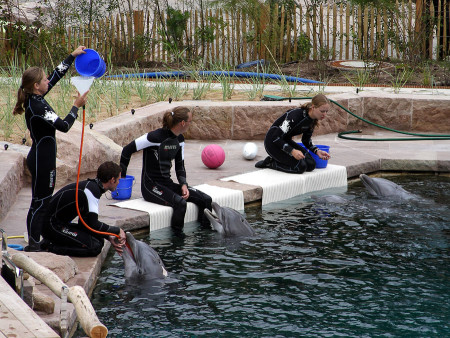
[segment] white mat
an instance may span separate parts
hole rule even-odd
[[[148,212],[150,219],[150,231],[165,228],[170,226],[170,222],[173,212],[173,208],[145,201],[142,197],[138,199],[124,201],[113,204],[114,206],[147,212]],[[244,199],[242,191],[209,185],[207,184],[204,184],[193,187],[211,196],[212,200],[222,206],[226,206],[238,210],[244,210]],[[197,220],[198,210],[196,205],[188,201],[184,222],[186,223]]]
[[[262,199],[262,205],[287,199],[310,192],[317,191],[329,188],[347,186],[347,176],[346,167],[342,166],[328,164],[326,168],[322,169],[317,169],[311,172],[307,172],[303,174],[291,174],[269,169],[264,169],[220,179],[226,181],[234,181],[240,183],[261,186],[263,190]]]

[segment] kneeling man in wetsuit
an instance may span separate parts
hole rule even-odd
[[[108,239],[119,254],[122,252],[122,247],[126,241],[126,237],[124,231],[118,227],[114,226],[110,226],[98,220],[98,212],[99,200],[102,194],[108,190],[113,191],[116,189],[121,175],[121,167],[114,162],[108,161],[100,165],[98,169],[96,178],[79,182],[78,191],[78,201],[80,214],[85,222],[89,227],[88,229],[79,219],[77,223],[71,223],[78,215],[76,205],[76,183],[69,184],[57,192],[51,199],[44,224],[43,236],[47,243],[49,251],[56,254],[83,257],[97,256],[102,250],[104,243],[104,239]],[[120,235],[118,239],[116,236],[110,234]]]

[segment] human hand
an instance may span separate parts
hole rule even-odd
[[[296,160],[300,160],[305,158],[304,154],[299,150],[295,149],[294,148],[291,152],[291,154]]]
[[[189,197],[189,191],[186,185],[182,185],[181,189],[182,193],[182,195],[181,195],[183,199],[187,200]]]
[[[83,54],[87,53],[83,50],[87,48],[84,46],[79,46],[78,48],[74,50],[71,54],[72,56],[76,57],[82,54]]]
[[[316,154],[320,159],[325,160],[329,160],[331,158],[330,154],[329,154],[325,151],[319,150],[318,149]]]
[[[118,238],[115,236],[109,236],[109,240],[118,254],[121,255],[123,252],[123,247],[126,243],[126,237],[125,232],[121,229],[120,228],[119,238]]]
[[[90,92],[88,91],[81,95],[78,91],[78,96],[75,100],[73,105],[79,108],[86,105],[87,99],[87,94]]]

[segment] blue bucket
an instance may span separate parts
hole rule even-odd
[[[303,144],[304,143],[296,143],[307,150],[311,155],[314,159],[316,163],[316,168],[318,169],[327,167],[328,160],[324,160],[319,158],[316,154],[308,150]],[[329,152],[330,146],[324,145],[316,145],[319,149],[327,152],[328,154]]]
[[[128,175],[126,175],[126,177],[120,179],[116,189],[112,192],[111,193],[112,198],[118,200],[123,200],[128,199],[131,197],[132,191],[132,187],[135,179],[134,176]]]
[[[82,76],[90,77],[91,76],[98,78],[102,76],[106,70],[106,65],[104,61],[96,50],[86,48],[84,50],[86,53],[77,56],[75,60],[75,67],[78,73]]]
[[[328,160],[325,160],[321,159],[315,154],[311,152],[310,152],[316,163],[316,168],[326,168],[327,166]],[[331,146],[321,145],[316,145],[319,149],[319,150],[326,151],[328,154],[330,147]]]

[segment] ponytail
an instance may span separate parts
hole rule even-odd
[[[35,83],[39,83],[44,77],[44,70],[39,67],[31,67],[24,71],[22,78],[22,82],[18,90],[17,97],[17,101],[13,110],[13,115],[19,115],[24,113],[25,109],[24,105],[29,95],[33,94],[33,88]]]
[[[27,95],[22,87],[22,86],[18,89],[17,96],[17,101],[13,110],[13,115],[20,115],[24,113],[24,106],[27,96]]]
[[[188,121],[189,117],[188,113],[191,111],[186,107],[178,107],[173,110],[174,111],[169,111],[164,114],[163,121],[163,128],[170,129],[172,129],[174,126],[183,121]]]

